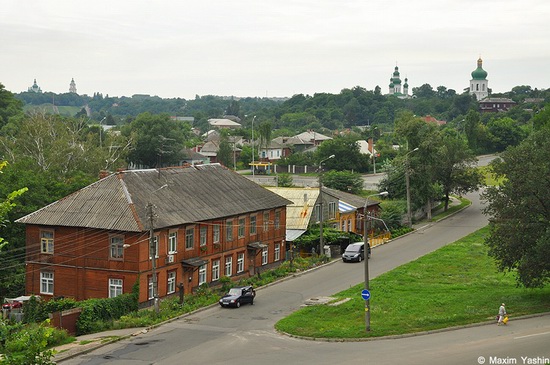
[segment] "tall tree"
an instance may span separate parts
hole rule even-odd
[[[437,159],[439,162],[436,169],[436,179],[441,184],[445,200],[445,205],[444,210],[447,211],[450,197],[453,193],[461,195],[471,191],[477,190],[481,184],[482,177],[476,167],[476,158],[467,145],[463,138],[455,134],[446,134],[443,138],[442,145],[439,149]]]
[[[550,281],[550,211],[550,152],[550,128],[546,127],[534,133],[518,146],[507,149],[501,156],[502,160],[495,161],[491,167],[498,178],[505,178],[500,186],[488,187],[482,197],[489,203],[483,212],[490,216],[490,236],[485,240],[489,248],[489,254],[495,258],[501,271],[517,271],[518,282],[527,287],[542,287]]]
[[[5,89],[4,85],[0,83],[0,128],[7,124],[10,118],[14,116],[22,113],[22,108],[23,104],[20,100],[16,99],[12,93]]]

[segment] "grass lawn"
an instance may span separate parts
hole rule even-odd
[[[494,320],[501,302],[506,303],[507,311],[511,318],[528,314],[550,311],[550,287],[539,289],[529,289],[516,287],[515,274],[498,272],[492,258],[487,256],[487,247],[482,243],[488,231],[486,227],[456,242],[382,275],[370,281],[371,331],[367,334],[365,330],[364,309],[364,301],[360,295],[363,283],[334,295],[339,300],[343,298],[352,299],[337,306],[322,305],[306,307],[279,321],[275,329],[295,335],[317,338],[361,338],[403,334]]]

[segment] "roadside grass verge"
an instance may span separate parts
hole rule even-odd
[[[436,221],[446,217],[453,214],[467,206],[468,206],[472,203],[467,199],[462,197],[458,197],[456,196],[454,197],[460,201],[460,203],[456,205],[449,205],[447,211],[442,211],[432,217],[431,221]],[[433,211],[438,211],[444,207],[444,202],[443,202],[433,209]]]
[[[494,320],[501,302],[506,303],[508,313],[512,319],[517,316],[550,311],[550,287],[539,289],[529,289],[517,287],[514,273],[499,273],[493,259],[487,255],[487,248],[483,242],[489,228],[485,227],[458,241],[382,275],[370,281],[371,332],[365,333],[364,302],[360,295],[364,284],[360,284],[334,295],[337,301],[347,297],[352,299],[338,306],[320,305],[303,308],[278,322],[275,326],[277,330],[294,335],[316,338],[362,338],[404,334],[450,327]]]

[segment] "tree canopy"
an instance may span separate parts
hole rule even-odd
[[[490,236],[485,240],[489,248],[489,254],[495,258],[500,270],[517,272],[518,282],[527,287],[542,287],[550,281],[550,201],[550,137],[550,128],[546,126],[533,134],[517,147],[508,148],[501,156],[502,160],[496,160],[491,167],[497,178],[504,178],[503,183],[499,186],[488,187],[483,196],[488,204],[484,212],[490,216]]]

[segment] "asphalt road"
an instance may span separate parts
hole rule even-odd
[[[211,308],[182,319],[161,326],[145,334],[105,346],[90,353],[63,362],[63,364],[253,364],[397,364],[463,364],[498,363],[512,357],[522,364],[522,357],[550,357],[550,316],[512,321],[508,326],[485,325],[397,339],[384,339],[362,342],[327,342],[302,340],[279,334],[273,329],[275,322],[295,311],[308,299],[323,296],[328,296],[363,281],[363,264],[347,264],[337,261],[321,268],[259,290],[254,306],[246,305],[238,309]],[[374,249],[372,258],[369,263],[371,278],[452,242],[485,225],[487,220],[482,216],[477,195],[470,195],[473,205],[462,212],[441,222],[419,229],[414,233]],[[509,311],[513,313],[513,303],[507,303]],[[500,303],[494,303],[496,312]]]

